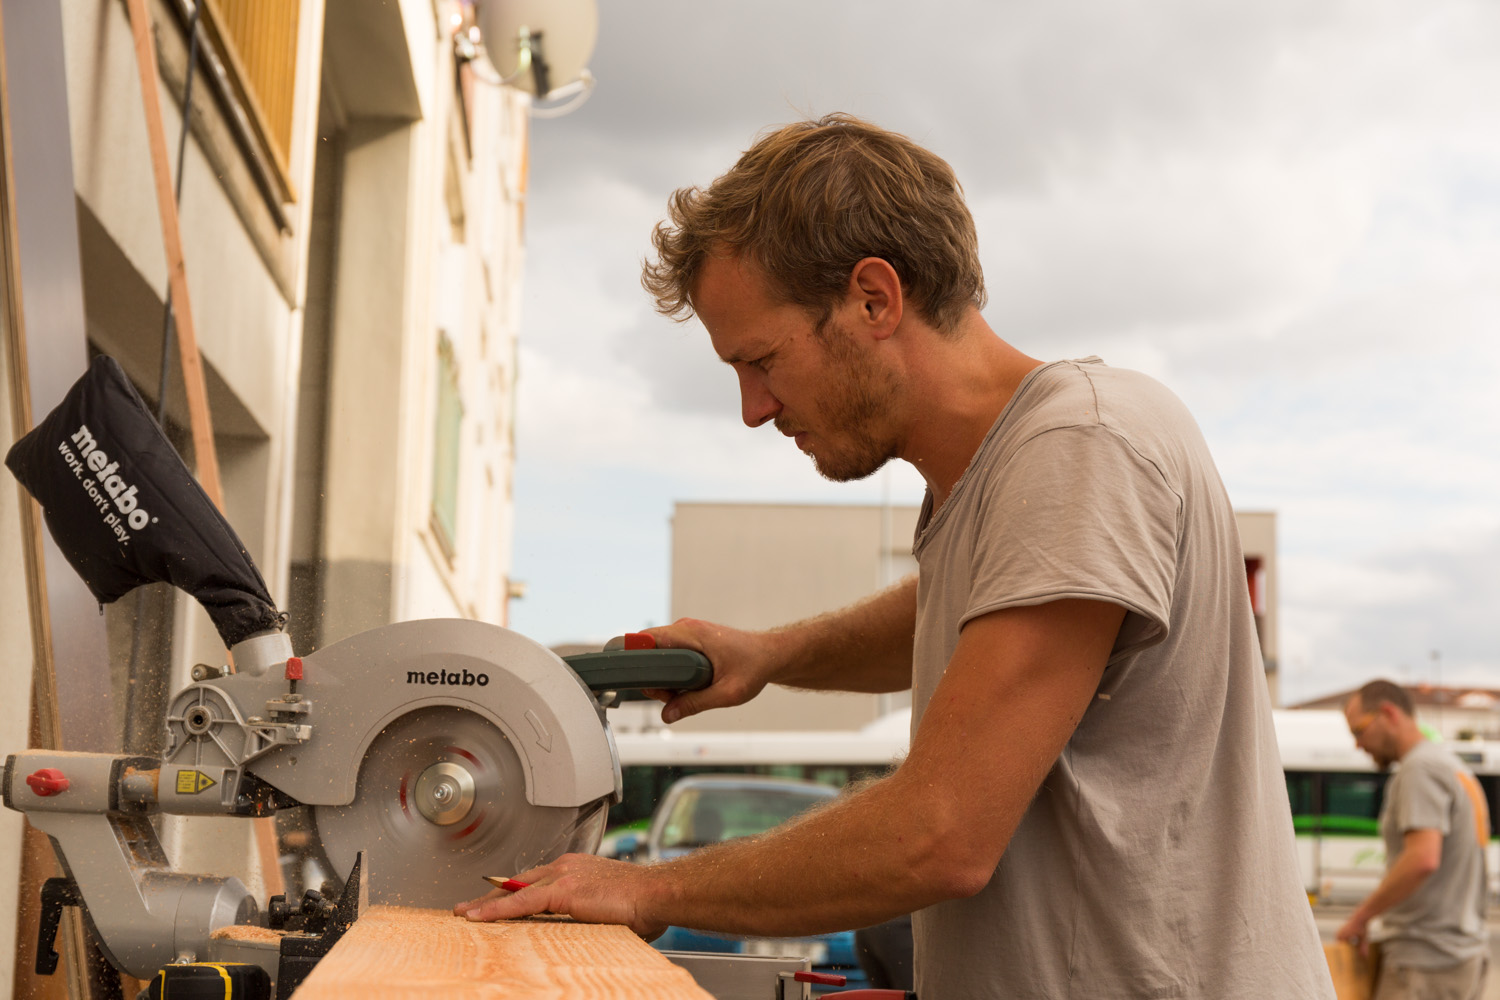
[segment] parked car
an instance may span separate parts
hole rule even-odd
[[[837,796],[837,788],[809,781],[756,776],[754,775],[693,775],[676,781],[666,792],[643,839],[629,832],[618,837],[613,846],[616,856],[639,861],[654,861],[678,857],[702,847],[743,836],[757,835]],[[674,926],[653,943],[660,950],[772,955],[806,955],[816,971],[846,975],[850,989],[867,984],[857,961],[852,930],[797,938],[751,938],[705,933]]]

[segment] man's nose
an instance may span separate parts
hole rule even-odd
[[[742,402],[742,420],[750,428],[757,427],[773,419],[781,411],[781,404],[765,385],[763,376],[759,373],[749,370],[742,369],[738,372]]]

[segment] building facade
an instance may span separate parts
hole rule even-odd
[[[505,624],[510,588],[514,407],[530,98],[488,80],[462,56],[474,16],[470,0],[220,0],[202,5],[190,74],[191,0],[148,0],[162,121],[174,159],[190,77],[192,98],[180,177],[181,244],[223,484],[225,513],[261,570],[300,654],[390,620],[456,615]],[[26,338],[37,364],[46,295],[75,296],[80,301],[77,375],[90,353],[118,359],[150,406],[159,399],[168,267],[154,189],[148,127],[127,5],[113,0],[5,0],[7,120],[40,98],[28,51],[53,45],[58,111],[8,153],[18,167],[6,203],[23,205],[21,239],[6,239],[6,273],[27,270],[26,208],[44,204],[26,186],[44,145],[71,171],[71,197],[40,223],[71,246],[77,265],[54,272],[51,289],[18,280],[8,303],[0,365],[0,434],[6,444],[25,431]],[[159,585],[105,608],[106,649],[84,692],[70,681],[59,694],[65,748],[148,750],[160,741],[165,693],[186,684],[193,663],[224,663],[224,650],[201,608]],[[170,818],[162,842],[180,868],[236,875],[257,891],[263,879],[249,823],[231,820]],[[36,657],[32,581],[15,572],[0,581],[0,650],[12,664]],[[0,753],[27,745],[29,678],[18,669],[0,679]],[[0,565],[20,568],[28,538],[20,490],[8,471],[0,473]],[[164,428],[192,466],[190,422],[177,355],[168,353]],[[0,862],[13,867],[20,852],[20,815],[0,809]],[[103,740],[69,741],[70,716],[93,713]],[[0,880],[0,930],[16,909],[12,878]],[[32,421],[58,400],[32,399]]]

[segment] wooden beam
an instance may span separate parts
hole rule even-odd
[[[189,415],[197,477],[206,494],[219,510],[224,512],[224,500],[203,368],[192,314],[175,195],[159,95],[159,70],[146,0],[126,0],[142,94],[158,206],[168,267],[168,280]],[[267,896],[285,893],[279,860],[274,821],[268,817],[253,821],[260,869]]]
[[[509,1000],[712,1000],[687,971],[673,964],[626,927],[547,918],[477,924],[444,911],[375,906],[366,911],[296,991],[293,1000],[380,1000],[419,997],[465,1000],[503,996]]]
[[[197,477],[211,500],[223,511],[223,497],[204,376],[190,302],[175,196],[160,102],[158,65],[146,0],[126,0],[135,48],[136,61],[142,93],[158,208],[167,260],[169,284],[190,419]]]

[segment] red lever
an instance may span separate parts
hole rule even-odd
[[[844,975],[803,971],[798,971],[792,974],[794,981],[818,985],[841,986],[846,985],[847,979]]]
[[[69,789],[70,783],[62,771],[55,768],[43,768],[30,775],[25,779],[27,783],[37,795],[45,797],[56,795]]]
[[[624,638],[624,649],[631,650],[653,649],[657,648],[655,637],[647,633],[625,633]]]
[[[303,679],[303,666],[301,658],[293,656],[287,659],[285,669],[285,678],[290,681],[298,681]]]

